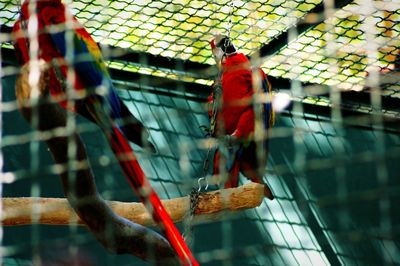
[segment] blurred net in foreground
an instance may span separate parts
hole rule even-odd
[[[303,265],[400,264],[399,215],[396,208],[400,201],[398,160],[400,156],[399,123],[399,82],[396,71],[399,67],[399,4],[393,1],[276,1],[234,1],[231,36],[236,46],[247,55],[260,58],[262,67],[270,76],[275,92],[289,94],[292,103],[278,115],[272,134],[268,166],[265,177],[275,194],[276,201],[265,200],[260,207],[239,213],[226,213],[221,221],[211,221],[194,225],[194,255],[202,265]],[[212,34],[225,31],[229,24],[230,0],[219,4],[202,1],[180,1],[178,5],[155,0],[137,3],[103,1],[75,1],[69,4],[78,18],[101,45],[112,45],[103,49],[120,96],[136,116],[144,123],[160,153],[151,156],[136,149],[140,163],[161,198],[167,199],[188,195],[193,184],[201,174],[206,149],[184,147],[198,147],[204,136],[199,126],[209,124],[204,104],[215,74],[209,44]],[[2,134],[1,145],[4,163],[3,168],[3,196],[14,197],[38,196],[45,197],[62,197],[61,185],[46,147],[17,111],[14,93],[15,76],[18,72],[10,43],[14,37],[8,31],[18,17],[18,5],[11,1],[0,0],[2,28],[1,43]],[[34,225],[21,227],[3,227],[2,258],[5,265],[30,265],[40,261],[44,264],[61,257],[88,260],[94,265],[126,265],[143,263],[132,257],[112,255],[105,251],[85,229],[73,226],[59,227]],[[105,199],[132,201],[132,195],[102,134],[84,119],[77,117],[76,122],[83,136],[95,174],[99,190]]]

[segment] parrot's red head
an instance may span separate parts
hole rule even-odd
[[[218,67],[220,68],[223,63],[222,61],[225,56],[227,56],[232,55],[237,53],[237,51],[235,47],[227,36],[221,35],[216,35],[210,42],[213,55]]]
[[[59,7],[61,6],[62,7],[63,5],[61,1],[62,0],[25,0],[22,6],[21,7],[21,12],[26,18],[28,17],[30,12],[29,12],[31,7],[30,6],[31,2],[35,7],[35,11],[38,12],[41,8],[49,6]]]

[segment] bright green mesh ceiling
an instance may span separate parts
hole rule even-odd
[[[71,5],[76,9],[76,15],[85,25],[98,41],[112,45],[155,54],[167,57],[184,59],[204,63],[212,63],[209,43],[213,33],[226,33],[230,25],[230,12],[232,12],[231,23],[232,21],[231,35],[237,45],[244,53],[248,54],[259,48],[281,32],[321,1],[317,0],[309,0],[307,1],[271,1],[267,4],[262,1],[234,1],[234,7],[230,5],[231,1],[172,1],[135,1],[134,5],[131,1],[87,1],[75,2]]]
[[[307,82],[336,86],[341,89],[349,89],[362,90],[366,84],[366,71],[376,68],[386,67],[393,69],[393,63],[400,48],[400,3],[377,1],[372,5],[367,1],[360,0],[341,9],[336,11],[332,17],[301,35],[275,55],[266,59],[264,66],[268,70],[270,75],[284,77],[290,79],[298,79]],[[390,95],[398,97],[399,86],[395,84],[389,88],[384,88],[384,93]]]
[[[64,1],[72,8],[73,12],[99,43],[130,49],[134,51],[208,64],[213,64],[209,43],[214,33],[228,33],[228,29],[235,45],[247,55],[251,55],[297,24],[306,24],[318,20],[322,22],[297,36],[293,31],[289,44],[283,43],[281,49],[275,55],[263,58],[263,67],[269,75],[319,84],[335,86],[341,89],[362,90],[365,86],[367,70],[385,66],[393,70],[393,62],[399,49],[400,15],[400,3],[393,1],[367,1],[357,0],[341,9],[331,10],[328,7],[329,0],[325,4],[325,12],[320,14],[309,14],[317,5],[322,4],[322,0],[315,0],[223,1],[143,1],[99,1],[83,0],[81,1]],[[209,77],[192,76],[185,74],[170,73],[165,69],[146,69],[139,65],[132,65],[125,62],[114,62],[111,67],[123,69],[128,71],[189,81],[205,84],[211,84]],[[11,27],[18,16],[18,8],[16,1],[0,0],[0,4],[2,12],[1,23]],[[399,98],[399,85],[395,83],[382,87],[383,94]]]
[[[322,0],[292,1],[277,0],[267,1],[233,1],[233,7],[230,1],[171,1],[127,1],[83,0],[81,1],[65,1],[72,8],[74,13],[98,42],[111,45],[168,57],[194,61],[204,63],[212,63],[209,41],[215,33],[226,33],[231,24],[231,37],[235,40],[235,44],[245,53],[249,54],[255,51],[288,28]],[[5,16],[1,16],[1,23],[11,26],[17,17],[18,7],[9,0],[1,0],[0,5],[5,5]]]

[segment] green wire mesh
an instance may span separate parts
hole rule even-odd
[[[177,58],[211,64],[211,52],[208,48],[210,39],[217,32],[226,33],[229,26],[230,1],[178,1],[174,2],[163,1],[71,1],[70,5],[74,13],[98,42],[118,47],[128,48],[138,51],[156,54],[166,57]],[[317,0],[307,1],[271,1],[267,4],[262,1],[247,2],[241,1],[235,1],[232,10],[232,24],[231,37],[235,40],[235,44],[246,54],[253,52],[264,43],[268,43],[273,37],[284,31],[321,1]],[[1,18],[3,24],[11,26],[17,17],[18,8],[9,2],[2,0],[1,4],[5,5],[5,16]]]
[[[400,18],[399,5],[392,2],[377,1],[373,4],[361,1],[356,1],[334,12],[333,16],[324,22],[317,25],[297,38],[286,47],[282,48],[277,54],[267,59],[264,65],[270,75],[300,80],[306,82],[329,85],[346,90],[362,90],[366,85],[366,71],[378,68],[395,68],[394,63],[399,52],[400,42],[399,37],[400,29],[399,25]],[[384,88],[382,94],[398,97],[398,85],[392,83],[390,88]],[[366,39],[366,33],[372,33],[372,38]]]
[[[259,1],[233,1],[233,7],[230,6],[231,1],[182,1],[174,3],[167,1],[140,1],[133,3],[125,1],[74,1],[70,3],[73,12],[99,43],[130,49],[136,51],[208,64],[213,64],[209,42],[214,33],[227,33],[229,27],[234,44],[244,53],[249,56],[297,23],[299,19],[304,19],[303,23],[317,19],[319,13],[311,16],[308,12],[323,2],[317,0],[307,1]],[[362,0],[354,2],[334,12],[332,17],[307,31],[285,46],[276,55],[264,59],[263,67],[269,75],[319,84],[336,86],[340,89],[362,90],[365,85],[366,71],[379,67],[393,69],[393,63],[399,50],[400,15],[397,3],[378,1],[371,7],[371,11],[365,11]],[[13,2],[1,0],[0,4],[4,6],[1,20],[4,25],[11,26],[18,16],[18,6]],[[166,76],[165,70],[155,70],[143,69],[139,66],[124,67],[122,62],[114,62],[111,67],[137,72]],[[373,40],[366,40],[365,33],[367,16],[372,18],[374,28],[368,30],[374,32]],[[383,94],[398,97],[398,85],[392,84],[384,88]],[[366,43],[372,42],[377,46],[376,53],[368,58],[369,51]],[[185,80],[195,80],[208,85],[212,82],[194,76]]]

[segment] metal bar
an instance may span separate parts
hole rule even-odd
[[[393,134],[400,135],[400,118],[395,118],[386,116],[382,113],[383,128],[378,128],[373,124],[374,118],[372,118],[378,114],[366,113],[351,109],[347,109],[344,107],[337,107],[340,108],[343,116],[341,123],[346,127],[358,128],[366,130],[370,130],[381,131],[387,133]],[[303,116],[302,117],[307,120],[322,121],[327,121],[332,122],[331,117],[332,107],[305,103],[301,103],[303,110],[303,114],[297,114]],[[297,116],[292,111],[293,104],[291,104],[280,114],[286,116]]]
[[[211,87],[197,83],[191,82],[187,82],[180,80],[173,80],[168,78],[151,76],[144,74],[109,68],[110,73],[113,80],[118,81],[126,82],[134,87],[170,96],[182,97],[189,100],[204,101],[211,92]],[[1,47],[2,63],[17,66],[18,65],[14,49],[3,47]]]
[[[105,46],[98,43],[99,47],[102,49],[103,55],[106,60],[118,60],[127,62],[135,64],[139,64],[145,67],[162,68],[170,70],[184,71],[194,77],[200,75],[198,74],[211,66],[209,65],[191,61],[174,58],[169,58],[158,55],[155,55],[148,53],[138,51],[134,51],[130,49],[110,46]],[[8,34],[12,34],[12,27],[1,25],[0,28],[0,33]]]
[[[195,94],[201,95],[205,96],[212,92],[210,86],[204,85],[197,83],[191,82],[187,82],[180,80],[173,80],[168,78],[162,77],[150,76],[139,73],[129,72],[122,70],[114,69],[110,68],[109,70],[111,75],[113,79],[141,84],[144,86],[150,86],[155,88],[159,87],[165,90],[178,91]],[[145,79],[144,80],[143,76],[150,77]]]

